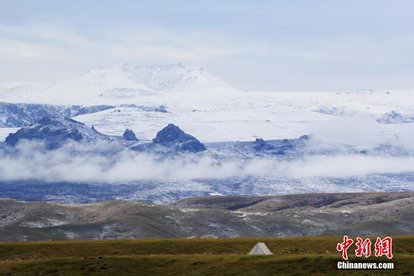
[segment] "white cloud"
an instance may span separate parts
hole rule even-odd
[[[375,117],[368,115],[359,114],[355,116],[333,116],[327,121],[321,123],[313,130],[313,134],[323,143],[332,143],[366,147],[374,147],[385,141],[381,131],[381,127],[376,121]]]
[[[174,157],[163,159],[154,155],[126,150],[116,154],[112,153],[105,155],[96,154],[97,149],[103,150],[101,144],[91,148],[69,143],[63,148],[52,151],[45,151],[39,143],[25,142],[18,145],[18,152],[13,154],[2,154],[0,161],[0,179],[4,181],[11,180],[26,180],[35,179],[52,182],[64,181],[82,183],[125,183],[144,180],[173,181],[177,180],[181,181],[199,179],[225,179],[235,177],[264,177],[297,179],[335,177],[344,178],[356,176],[366,176],[372,174],[383,174],[414,173],[414,157],[410,156],[395,157],[389,156],[369,156],[357,154],[319,155],[292,160],[279,160],[275,158],[258,157],[247,161],[234,160],[220,161],[208,155],[201,156],[193,155]]]
[[[15,40],[9,39],[4,39],[0,38],[0,56],[4,56],[10,58],[34,59],[42,60],[50,58],[54,55],[58,56],[58,52],[55,48],[42,45]]]
[[[327,156],[313,156],[300,161],[295,161],[287,165],[285,172],[287,176],[295,178],[326,177],[334,177],[343,178],[357,176],[366,176],[372,174],[393,174],[414,172],[414,157],[369,156],[361,155],[351,155]]]

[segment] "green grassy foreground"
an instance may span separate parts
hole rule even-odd
[[[0,243],[0,275],[125,275],[129,274],[138,275],[304,275],[330,275],[335,274],[360,275],[411,275],[414,271],[414,236],[394,237],[394,270],[350,271],[338,271],[335,266],[340,259],[340,253],[336,251],[336,244],[341,241],[342,237],[271,238],[202,239],[132,240],[98,241],[71,241]],[[270,256],[246,256],[250,249],[258,241],[265,242],[274,255]],[[371,257],[367,261],[378,262],[389,262],[389,259]],[[351,255],[351,261],[365,261],[365,258],[356,258]],[[356,249],[352,247],[349,253]]]

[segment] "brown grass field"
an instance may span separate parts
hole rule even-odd
[[[350,261],[394,262],[395,270],[336,270],[337,262],[341,260],[341,255],[336,250],[336,245],[343,237],[263,238],[201,239],[171,239],[84,241],[60,241],[0,243],[0,275],[332,275],[336,274],[357,275],[412,275],[414,271],[414,236],[399,236],[394,238],[393,251],[395,259],[389,260],[384,257],[356,258],[352,253],[355,248],[351,246],[350,253]],[[274,255],[270,256],[246,256],[250,249],[259,241],[265,242]]]

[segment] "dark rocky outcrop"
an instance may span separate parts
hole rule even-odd
[[[206,150],[206,147],[197,139],[191,135],[188,134],[183,131],[177,126],[173,124],[168,124],[167,126],[157,133],[156,137],[153,140],[153,144],[160,145],[165,146],[163,147],[173,148],[178,151],[193,152],[198,152]]]
[[[45,143],[47,149],[54,149],[59,147],[70,140],[78,142],[83,141],[93,142],[106,137],[106,136],[98,132],[94,128],[90,128],[83,124],[72,119],[56,117],[46,116],[35,124],[23,127],[16,132],[8,135],[5,141],[5,143],[11,146],[15,146],[20,140],[32,140],[41,141]]]
[[[138,141],[138,140],[135,134],[132,130],[128,129],[127,128],[123,134],[123,136],[124,140],[131,141]]]
[[[143,151],[160,154],[173,154],[189,152],[195,153],[205,151],[206,147],[197,139],[191,135],[184,132],[177,126],[173,124],[168,124],[167,126],[158,132],[156,136],[151,143],[143,144],[132,147],[133,150],[139,151]]]
[[[261,138],[256,138],[255,142],[253,147],[255,151],[259,151],[274,150],[275,148],[274,146],[268,143]]]

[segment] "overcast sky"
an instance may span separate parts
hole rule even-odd
[[[264,0],[258,1],[228,0],[206,1],[164,0],[133,1],[79,0],[64,1],[48,0],[0,0],[0,85],[6,84],[69,79],[95,67],[125,62],[142,65],[184,62],[200,65],[238,88],[252,90],[296,91],[334,91],[364,88],[405,90],[414,88],[414,0],[312,0]]]

